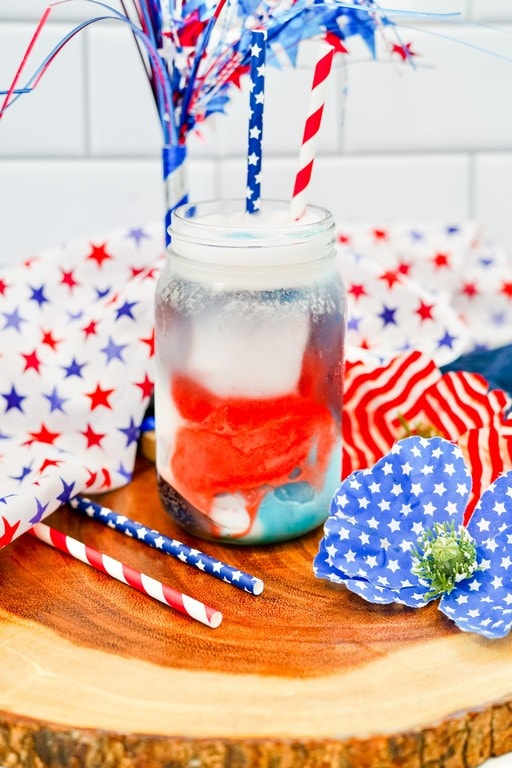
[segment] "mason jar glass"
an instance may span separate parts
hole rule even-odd
[[[345,323],[345,292],[334,262],[334,224],[329,211],[311,205],[298,222],[291,219],[288,202],[263,201],[259,213],[245,214],[242,201],[220,201],[183,205],[173,212],[167,263],[156,290],[156,363],[155,396],[156,465],[159,493],[163,506],[179,525],[200,537],[242,544],[266,543],[294,538],[322,524],[328,516],[330,501],[341,479],[341,448],[342,373]]]

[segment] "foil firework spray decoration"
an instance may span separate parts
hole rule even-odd
[[[254,31],[266,32],[266,65],[280,68],[285,65],[296,66],[299,48],[302,42],[311,40],[330,45],[337,54],[349,54],[351,38],[358,37],[364,41],[371,57],[376,58],[376,37],[381,35],[390,56],[410,64],[413,54],[409,44],[402,44],[395,25],[373,0],[355,0],[351,2],[316,0],[198,0],[120,0],[120,10],[99,0],[82,0],[92,6],[93,15],[73,27],[33,70],[31,63],[34,46],[51,15],[57,13],[60,6],[78,0],[58,0],[47,7],[36,28],[9,88],[3,92],[3,99],[0,103],[0,119],[15,101],[35,88],[60,52],[78,33],[96,22],[112,20],[125,24],[133,34],[155,100],[162,132],[162,166],[166,204],[165,228],[166,236],[172,209],[188,200],[188,188],[185,173],[188,135],[216,113],[223,113],[233,89],[241,87],[241,79],[250,72]],[[391,28],[394,33],[387,38],[386,28]]]

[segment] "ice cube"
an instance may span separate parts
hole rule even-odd
[[[300,377],[303,357],[309,334],[309,317],[300,314],[281,318],[273,317],[267,320],[250,318],[243,320],[238,317],[229,321],[227,317],[213,318],[197,317],[193,329],[190,355],[186,365],[187,373],[216,395],[223,397],[276,397],[295,391]]]
[[[245,505],[245,500],[242,494],[237,492],[233,494],[226,493],[217,495],[214,499],[208,515],[212,522],[221,529],[220,536],[235,536],[243,534],[249,529],[251,522],[250,516]]]

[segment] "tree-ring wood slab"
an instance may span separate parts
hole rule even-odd
[[[512,638],[494,641],[461,632],[432,605],[420,610],[370,605],[339,587],[313,578],[312,563],[322,531],[318,530],[298,540],[274,546],[238,547],[198,541],[174,525],[158,502],[154,465],[141,457],[133,483],[102,498],[114,509],[264,579],[265,592],[255,598],[63,507],[46,521],[55,527],[222,611],[225,619],[217,630],[204,626],[26,535],[0,552],[0,764],[6,768],[252,768],[436,768],[472,768],[492,756],[512,751]]]

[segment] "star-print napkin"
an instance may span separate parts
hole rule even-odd
[[[153,293],[162,262],[161,227],[147,226],[49,250],[16,266],[0,270],[0,546],[4,546],[78,492],[102,492],[125,484],[132,476],[141,423],[152,393],[154,341],[153,322]]]
[[[490,240],[475,222],[465,222],[458,225],[434,224],[419,225],[399,223],[384,227],[343,225],[338,234],[338,266],[346,284],[348,299],[347,337],[351,359],[362,359],[360,350],[366,350],[381,361],[387,361],[403,351],[418,349],[426,353],[440,366],[447,365],[464,353],[503,346],[512,342],[512,259],[504,250]]]

